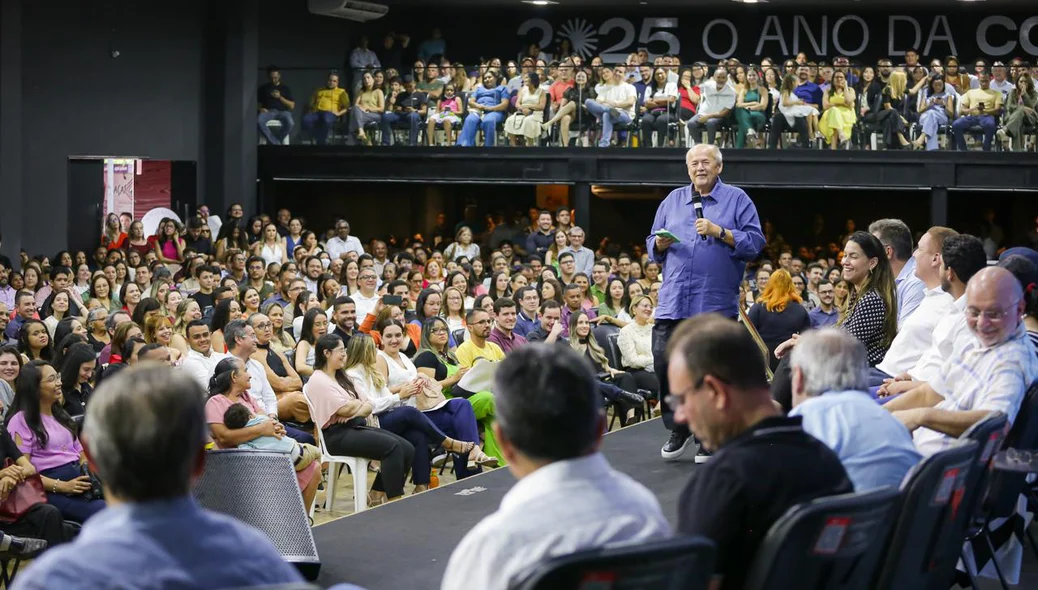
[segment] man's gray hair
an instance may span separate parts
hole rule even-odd
[[[105,327],[107,331],[113,331],[119,323],[118,318],[121,316],[125,316],[128,321],[132,321],[131,315],[127,312],[121,309],[114,312],[110,313],[105,322]]]
[[[868,231],[877,237],[883,245],[891,248],[896,259],[900,261],[906,261],[912,256],[913,246],[913,239],[909,227],[900,219],[885,218],[874,221],[869,226]]]
[[[188,494],[192,475],[207,441],[208,430],[204,406],[205,392],[187,373],[158,364],[144,362],[103,381],[91,397],[82,435],[100,478],[111,493],[126,501],[137,502],[174,498]]]
[[[691,158],[694,150],[700,146],[705,146],[712,150],[714,158],[718,164],[723,164],[723,158],[721,149],[716,144],[698,144],[688,149],[685,158],[687,165]]]
[[[224,335],[224,339],[229,352],[237,348],[237,340],[245,337],[246,328],[248,325],[245,320],[240,319],[229,322],[223,329]]]
[[[801,336],[792,353],[791,368],[800,368],[803,375],[803,393],[810,396],[815,396],[831,391],[843,391],[848,390],[867,391],[868,383],[868,369],[866,349],[860,341],[838,328],[826,328],[807,332]]]

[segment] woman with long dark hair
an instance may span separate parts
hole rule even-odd
[[[61,396],[61,380],[56,370],[46,362],[36,360],[24,365],[16,382],[16,395],[6,421],[7,428],[20,451],[25,455],[40,474],[49,503],[57,507],[65,519],[83,523],[105,507],[105,501],[93,497],[93,486],[89,477],[85,474],[87,460],[76,434],[76,428],[70,416],[58,402]]]
[[[236,403],[243,405],[250,411],[251,417],[266,414],[266,410],[247,393],[252,380],[241,359],[231,356],[219,361],[209,382],[209,397],[205,405],[206,420],[209,425],[213,440],[219,448],[234,448],[241,444],[262,436],[286,436],[284,426],[272,419],[250,427],[231,430],[224,425],[224,415],[227,409]],[[317,491],[320,480],[319,473],[320,463],[316,461],[302,470],[295,472],[298,485],[302,493],[305,507],[309,510]]]
[[[23,355],[25,361],[39,360],[48,361],[52,359],[52,341],[46,326],[41,320],[30,319],[25,321],[19,329],[17,343],[19,350]]]
[[[294,367],[301,376],[308,378],[313,373],[316,360],[316,342],[328,332],[328,318],[324,311],[319,308],[311,308],[303,315],[299,338],[294,357]]]
[[[302,389],[310,403],[312,419],[322,431],[326,452],[331,454],[366,458],[379,461],[381,467],[369,493],[369,505],[376,505],[403,496],[405,479],[414,459],[415,447],[404,438],[380,428],[378,420],[374,415],[374,405],[368,401],[364,391],[358,390],[344,370],[346,359],[346,347],[338,334],[329,334],[318,339],[315,349],[314,373]],[[354,493],[363,493],[360,489]]]
[[[224,338],[223,330],[226,326],[230,322],[241,318],[241,306],[234,298],[222,300],[214,309],[211,322],[211,326],[212,332],[210,336],[212,348],[215,352],[223,353],[227,353],[227,348]]]
[[[69,347],[60,367],[61,387],[63,398],[63,407],[70,416],[85,415],[86,405],[93,388],[90,383],[93,378],[96,365],[96,360],[92,347],[86,343],[77,343]]]

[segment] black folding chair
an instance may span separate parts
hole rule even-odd
[[[968,516],[961,526],[950,531],[946,540],[962,557],[965,553],[965,542],[970,523],[980,514],[983,501],[987,497],[993,461],[1006,435],[1008,420],[1003,412],[991,412],[972,426],[958,438],[962,440],[972,440],[977,442],[978,446],[975,456],[974,468],[970,470],[965,491],[963,495],[962,506]],[[954,564],[958,559],[951,554],[952,569],[945,580],[941,580],[944,589],[950,586],[955,576]],[[967,565],[966,572],[973,583],[974,574]],[[949,550],[946,555],[953,553]]]
[[[990,477],[990,484],[986,497],[982,501],[981,510],[966,538],[971,543],[977,569],[980,570],[995,553],[995,547],[1003,544],[1012,536],[1016,535],[1023,546],[1027,544],[1024,535],[1024,522],[1016,510],[1019,496],[1027,491],[1027,473],[1009,470],[1000,470],[996,467]],[[1026,391],[1015,421],[1004,441],[1003,448],[1018,451],[1030,451],[1038,449],[1038,381]],[[992,560],[1003,587],[1008,590],[1008,586],[997,560]],[[989,527],[996,519],[1009,519],[994,531]],[[1038,557],[1038,548],[1031,544]]]
[[[467,329],[461,328],[452,332],[456,345],[459,345],[464,342],[467,336]]]
[[[885,543],[900,507],[900,492],[892,486],[860,494],[854,493],[818,499],[793,506],[770,528],[751,565],[744,588],[748,590],[784,590],[792,588],[809,588],[833,590],[864,590],[868,588],[884,553]]]
[[[685,536],[660,541],[610,548],[592,549],[550,559],[531,568],[520,582],[511,586],[509,590],[551,590],[563,588],[626,588],[644,590],[705,590],[712,575],[716,549],[710,540],[694,536]]]
[[[602,347],[606,354],[606,357],[611,367],[618,370],[623,370],[622,355],[619,349],[618,344],[619,328],[614,325],[608,324],[603,324],[593,328],[592,335],[597,343]],[[621,404],[613,404],[614,413],[612,418],[609,423],[609,429],[611,430],[615,421],[626,411]],[[644,416],[651,416],[651,407],[647,399],[643,409]]]
[[[940,564],[954,568],[954,561],[939,559],[938,551],[951,550],[951,559],[958,558],[958,551],[943,542],[950,529],[966,518],[966,512],[960,509],[960,501],[965,489],[970,469],[973,465],[978,445],[975,441],[963,440],[949,448],[924,459],[908,472],[901,484],[902,508],[897,522],[886,544],[887,550],[872,587],[878,590],[909,588],[925,589],[935,587],[934,579],[946,577],[949,572],[940,572],[935,568]]]

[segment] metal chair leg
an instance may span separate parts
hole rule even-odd
[[[981,535],[985,541],[991,554],[991,561],[994,566],[1000,582],[1004,590],[1010,590],[1010,587],[1005,578],[998,562],[997,555],[989,534],[985,528]]]
[[[966,573],[969,579],[970,588],[973,590],[978,590],[978,587],[975,575],[971,566],[971,561],[967,557],[965,550],[965,546],[964,544],[960,552],[960,556],[966,571]]]

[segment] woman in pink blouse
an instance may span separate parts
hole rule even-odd
[[[402,437],[380,428],[377,419],[372,415],[373,406],[354,386],[343,370],[346,359],[346,347],[338,334],[329,334],[318,339],[315,349],[314,372],[302,390],[312,405],[312,419],[323,431],[327,452],[331,454],[366,458],[380,461],[381,469],[373,484],[368,505],[375,505],[403,496],[406,475],[410,471],[415,452],[413,445]]]
[[[232,448],[261,436],[270,436],[283,437],[286,433],[284,426],[273,418],[256,425],[236,430],[229,429],[224,424],[224,414],[231,405],[239,403],[248,408],[253,416],[264,413],[264,409],[247,393],[251,383],[251,377],[240,360],[233,356],[221,360],[215,368],[209,387],[210,396],[205,406],[206,418],[213,440],[219,448]],[[320,463],[316,461],[304,469],[295,473],[307,511],[312,504],[320,481],[316,476],[320,467]]]
[[[52,366],[43,361],[35,360],[23,366],[16,382],[16,394],[7,422],[7,428],[16,445],[41,476],[48,502],[58,508],[65,519],[82,523],[106,507],[104,500],[93,498],[91,480],[82,473],[87,460],[76,434],[76,426],[58,401],[61,397],[61,377]]]

